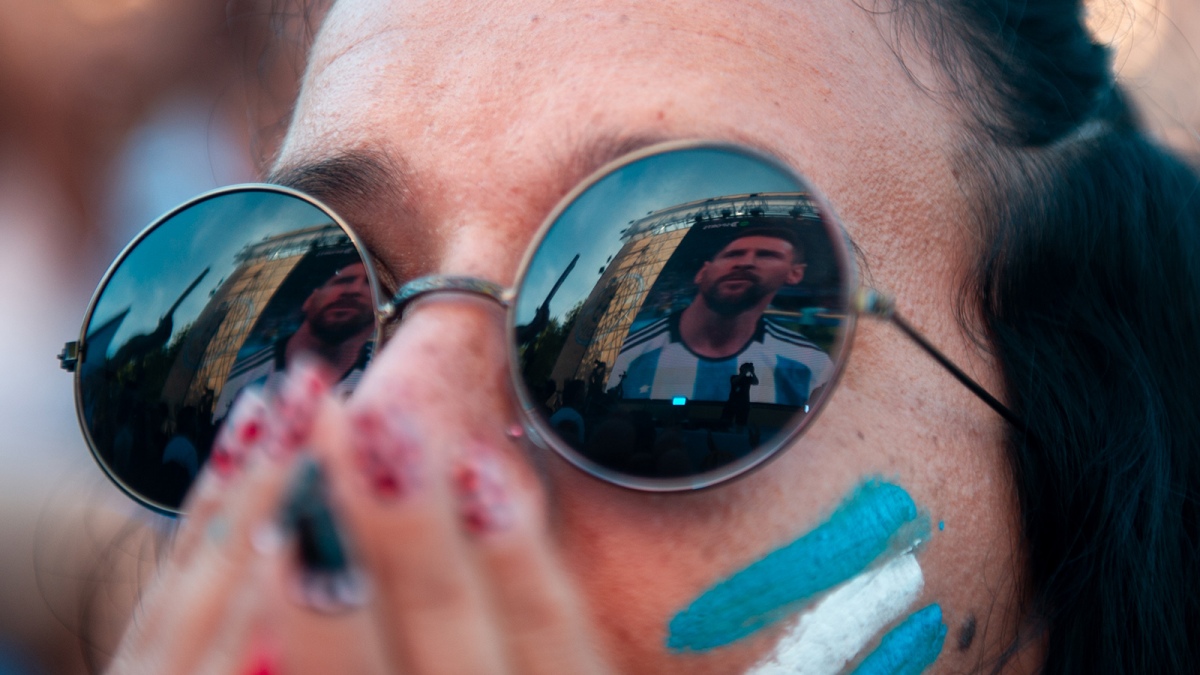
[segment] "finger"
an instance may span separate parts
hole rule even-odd
[[[208,534],[207,527],[229,497],[229,485],[245,472],[247,463],[260,455],[286,460],[308,442],[318,410],[329,401],[329,378],[320,366],[310,361],[303,360],[289,370],[277,392],[268,401],[258,390],[250,389],[241,392],[214,443],[210,458],[200,479],[185,502],[185,523],[175,544],[174,561],[185,565]]]
[[[270,440],[271,433],[268,402],[258,390],[246,390],[241,393],[221,427],[213,444],[209,459],[183,505],[184,522],[174,543],[172,563],[184,567],[205,537],[205,526],[218,511],[227,495],[227,485],[242,472],[249,457],[264,450]],[[195,527],[190,523],[201,523]]]
[[[598,673],[606,670],[589,638],[584,612],[568,578],[557,559],[540,518],[539,493],[522,485],[518,475],[497,450],[483,445],[472,447],[455,467],[453,478],[463,528],[467,533],[481,577],[485,580],[493,614],[497,619],[512,672],[533,675],[560,673]]]
[[[205,651],[202,662],[194,671],[198,675],[227,675],[231,673],[251,673],[264,675],[279,672],[282,653],[273,623],[268,619],[268,611],[274,602],[269,593],[269,569],[265,560],[257,560],[251,566],[251,573],[245,577],[233,597],[225,617],[212,642]]]
[[[373,675],[388,672],[375,622],[364,608],[334,614],[318,612],[304,601],[302,587],[306,572],[297,558],[294,535],[286,535],[276,546],[266,548],[250,563],[255,571],[241,587],[205,663],[198,672],[203,674],[252,673],[256,675],[287,673],[291,675],[320,674],[340,672]]]
[[[220,510],[202,522],[190,522],[185,526],[202,530],[187,564],[171,564],[146,595],[141,618],[122,642],[115,663],[144,663],[149,660],[159,664],[158,672],[193,672],[209,649],[231,606],[230,602],[247,574],[245,563],[252,555],[252,533],[260,523],[269,521],[271,508],[263,503],[279,490],[279,474],[287,468],[263,457],[248,459],[244,473],[228,485]],[[118,667],[114,672],[125,672]]]
[[[246,474],[235,487],[222,508],[206,525],[207,534],[187,568],[180,571],[180,582],[171,589],[169,601],[183,610],[173,613],[162,625],[163,639],[178,640],[178,635],[187,637],[172,649],[174,655],[169,672],[187,672],[213,640],[230,610],[231,600],[243,586],[256,554],[255,539],[270,530],[292,458],[286,457],[276,459],[260,456],[249,461]]]
[[[150,597],[147,618],[134,643],[135,648],[148,649],[164,640],[171,640],[168,659],[171,672],[185,672],[196,665],[200,653],[211,640],[228,609],[229,598],[245,577],[247,562],[254,553],[253,540],[272,523],[288,471],[311,427],[313,415],[281,420],[280,410],[305,406],[311,411],[330,402],[325,389],[313,386],[312,374],[303,370],[289,373],[278,394],[268,406],[265,437],[237,460],[233,470],[209,483],[213,492],[197,499],[207,502],[204,514],[186,521],[180,538],[184,554],[172,561]],[[176,635],[187,636],[183,641],[176,641]]]
[[[436,449],[425,448],[399,417],[369,410],[352,412],[325,446],[333,487],[363,561],[375,584],[380,619],[388,635],[387,643],[392,662],[408,673],[504,673],[502,645],[492,624],[482,584],[470,559]]]
[[[271,560],[277,596],[286,597],[275,617],[275,622],[283,632],[286,673],[354,672],[367,674],[388,672],[377,621],[365,606],[368,595],[361,569],[349,549],[346,536],[330,501],[324,478],[325,472],[315,460],[302,460],[296,468],[289,491],[282,505],[285,545]]]

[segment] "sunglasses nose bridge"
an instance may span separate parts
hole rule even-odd
[[[489,299],[494,301],[507,310],[515,297],[515,291],[504,287],[494,282],[474,277],[431,275],[414,279],[401,286],[391,299],[380,308],[380,314],[385,321],[402,315],[406,307],[421,297],[436,293],[452,293],[472,295]]]
[[[457,448],[480,442],[496,445],[504,442],[504,433],[515,423],[517,406],[510,382],[508,344],[506,340],[506,315],[485,299],[486,295],[428,291],[404,301],[404,320],[397,323],[388,342],[373,361],[353,397],[353,404],[394,411],[426,430],[430,443],[438,447]]]

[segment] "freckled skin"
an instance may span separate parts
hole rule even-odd
[[[909,527],[907,535],[899,533],[902,528],[916,525],[919,514],[916,506],[900,487],[870,480],[849,496],[830,519],[794,542],[774,551],[708,590],[685,610],[672,619],[668,644],[675,651],[706,651],[716,646],[723,646],[783,619],[780,613],[783,608],[800,607],[819,593],[830,590],[860,574],[870,565],[891,556],[890,545],[907,550],[917,538],[925,539],[924,526]]]
[[[884,39],[892,29],[851,0],[670,4],[613,0],[492,2],[360,0],[337,3],[318,39],[280,164],[288,166],[359,148],[385,154],[403,169],[413,210],[388,193],[363,212],[346,213],[384,264],[396,270],[473,275],[509,284],[536,229],[553,206],[587,171],[567,172],[575,148],[599,133],[746,141],[769,150],[809,177],[828,199],[869,261],[872,284],[895,293],[902,311],[989,390],[1002,392],[994,365],[961,333],[953,314],[970,241],[965,192],[950,171],[964,130],[955,112],[940,106],[914,85]],[[934,535],[919,557],[927,583],[919,606],[940,604],[946,625],[958,627],[971,612],[981,616],[982,653],[947,649],[929,672],[961,672],[1008,647],[1016,625],[1015,572],[1020,565],[1014,494],[1000,445],[1004,423],[890,326],[863,319],[840,387],[804,438],[766,467],[730,484],[690,495],[652,495],[628,491],[593,480],[554,457],[539,456],[522,480],[543,482],[556,545],[588,604],[599,639],[617,667],[626,672],[737,673],[771,649],[777,629],[704,654],[674,656],[665,649],[668,621],[709,586],[820,524],[863,477],[878,476],[903,487],[932,517],[955,525]],[[502,436],[515,417],[506,361],[503,314],[482,301],[422,302],[379,355],[356,396],[383,398],[431,423],[434,447],[461,448],[476,439]],[[921,78],[934,69],[906,49],[907,65]]]

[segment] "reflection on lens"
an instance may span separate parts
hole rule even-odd
[[[702,485],[756,465],[772,453],[782,440],[800,427],[834,376],[849,323],[847,308],[850,282],[838,231],[797,176],[759,157],[726,148],[693,148],[652,155],[625,165],[594,183],[559,213],[529,265],[518,292],[517,339],[525,397],[573,462],[625,484],[659,489]]]
[[[306,200],[285,191],[266,188],[242,188],[204,198],[177,211],[146,232],[112,268],[90,310],[79,368],[79,399],[86,432],[99,462],[121,487],[150,506],[167,511],[176,510],[210,452],[215,433],[241,391],[249,387],[275,387],[288,363],[303,354],[320,358],[340,377],[339,388],[351,390],[369,359],[376,333],[374,277],[349,235],[330,215]]]

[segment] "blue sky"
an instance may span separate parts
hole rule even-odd
[[[332,223],[329,217],[307,202],[281,193],[259,190],[225,194],[193,205],[167,219],[149,232],[121,263],[108,281],[89,327],[98,327],[128,307],[133,308],[110,343],[116,348],[132,336],[152,331],[162,316],[190,283],[207,267],[211,268],[200,284],[187,298],[174,315],[174,327],[176,331],[194,320],[203,309],[211,294],[236,267],[234,256],[248,244],[292,230]]]

